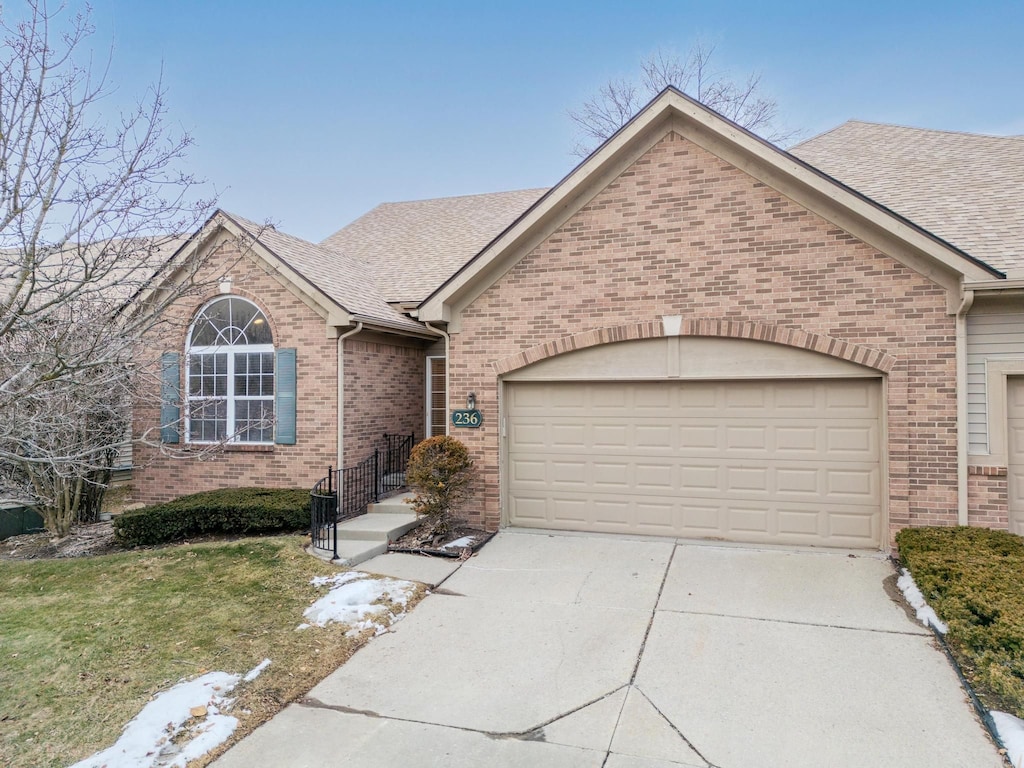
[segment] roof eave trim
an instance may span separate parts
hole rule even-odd
[[[352,314],[343,306],[325,293],[302,273],[293,267],[260,239],[257,233],[253,233],[226,212],[222,212],[224,229],[239,238],[248,238],[252,241],[248,251],[265,264],[271,272],[305,303],[320,315],[330,326],[343,326],[351,324]]]
[[[529,233],[535,224],[553,213],[581,186],[615,159],[635,138],[652,129],[652,124],[657,123],[659,115],[649,116],[658,99],[656,98],[557,183],[444,283],[420,304],[417,314],[420,320],[434,322],[449,322],[451,311],[446,305],[479,274],[484,271],[489,262],[510,245]]]
[[[155,293],[159,292],[164,285],[173,282],[178,275],[185,261],[202,247],[219,230],[219,224],[214,224],[214,220],[223,215],[221,209],[215,209],[200,228],[195,231],[172,253],[161,267],[152,277],[145,286],[141,288],[129,299],[129,303],[145,303]]]
[[[436,339],[436,335],[414,320],[410,320],[415,326],[385,320],[361,314],[352,314],[350,324],[362,322],[365,328],[385,331],[389,333],[429,339]]]
[[[963,252],[909,221],[701,105],[675,89],[665,90],[464,266],[443,284],[420,305],[417,315],[421,321],[452,322],[459,312],[459,299],[482,291],[474,283],[496,277],[488,267],[507,252],[526,240],[531,231],[577,197],[580,188],[610,166],[634,144],[653,132],[673,130],[718,155],[724,147],[733,154],[747,159],[737,166],[750,173],[753,166],[788,179],[830,210],[848,212],[850,221],[859,221],[905,247],[907,251],[933,263],[942,274],[931,276],[952,292],[962,278],[980,280],[1004,276],[1001,272]]]
[[[1024,277],[1008,277],[1000,280],[990,280],[968,281],[964,283],[965,290],[972,290],[976,292],[987,293],[993,293],[1007,291],[1018,291],[1024,289]]]

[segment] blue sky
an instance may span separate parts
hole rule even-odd
[[[93,48],[101,55],[113,45],[110,81],[117,87],[107,112],[143,93],[162,71],[172,120],[195,137],[189,168],[214,186],[224,208],[255,219],[272,219],[283,230],[317,241],[381,202],[553,185],[572,167],[574,130],[567,114],[610,78],[635,73],[640,58],[660,47],[685,53],[698,38],[716,45],[716,66],[739,77],[760,71],[765,92],[777,99],[784,124],[808,137],[850,118],[981,133],[1024,134],[1024,2],[754,2],[442,2],[270,2],[263,0],[95,0]]]

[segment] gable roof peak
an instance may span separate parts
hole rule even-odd
[[[558,227],[667,134],[678,134],[835,224],[839,222],[847,231],[933,278],[953,295],[959,288],[959,280],[967,274],[976,279],[1002,277],[1002,273],[800,159],[675,88],[669,85],[649,102],[460,269],[429,294],[419,306],[418,317],[422,320],[458,323],[459,312],[523,257],[538,240]]]

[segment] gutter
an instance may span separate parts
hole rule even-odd
[[[964,288],[972,292],[995,293],[1003,291],[1024,290],[1024,278],[1019,277],[995,280],[973,281],[965,283]]]
[[[360,315],[352,314],[352,319],[360,324],[367,324],[367,330],[378,329],[387,332],[393,332],[398,331],[406,335],[422,338],[434,338],[438,329],[430,329],[436,333],[425,333],[418,321],[414,321],[419,327],[413,327],[400,323],[371,317],[364,315]]]
[[[359,333],[363,330],[363,324],[360,320],[353,329],[339,336],[337,340],[337,434],[336,469],[342,469],[344,456],[344,340]]]
[[[963,290],[961,303],[955,315],[956,389],[957,432],[957,503],[958,525],[963,526],[968,525],[969,516],[968,503],[968,419],[967,389],[966,317],[974,302],[975,294],[974,290]]]
[[[432,325],[430,321],[425,321],[425,327],[439,336],[443,337],[445,344],[445,411],[446,415],[445,424],[445,434],[449,434],[450,398],[450,335],[445,331]]]

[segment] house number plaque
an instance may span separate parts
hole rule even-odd
[[[451,422],[454,427],[473,428],[479,428],[482,423],[482,413],[477,409],[462,409],[458,410],[453,410],[451,414]]]

